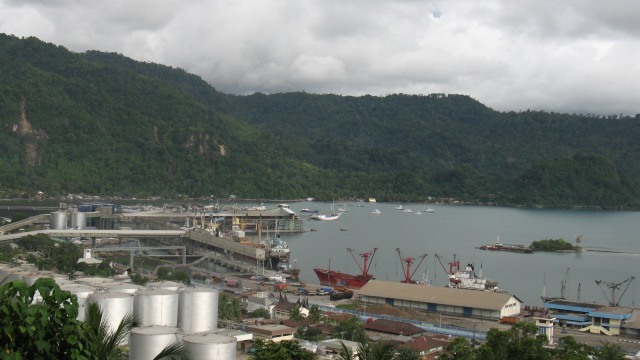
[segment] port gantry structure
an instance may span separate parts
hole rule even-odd
[[[20,231],[30,225],[50,225],[51,219],[50,214],[41,214],[16,222],[10,223],[0,227],[0,242],[15,240],[26,236],[40,234],[60,238],[91,238],[91,248],[95,251],[105,251],[97,247],[97,238],[149,238],[158,239],[166,245],[178,245],[177,248],[185,249],[197,249],[200,255],[211,259],[211,261],[245,271],[258,271],[268,259],[268,251],[260,245],[261,238],[256,242],[231,234],[227,236],[217,236],[206,228],[212,224],[221,229],[227,230],[234,224],[242,224],[242,228],[247,230],[264,228],[271,229],[275,232],[303,232],[302,222],[290,209],[278,209],[254,211],[249,210],[211,213],[204,213],[147,212],[108,214],[97,212],[86,212],[86,218],[103,217],[127,224],[134,224],[145,229],[132,229],[128,227],[122,227],[118,229],[98,229],[94,228],[72,229],[38,229],[27,231]],[[226,260],[221,254],[229,255]],[[186,223],[182,227],[176,223]],[[181,255],[185,256],[186,250],[183,250]]]

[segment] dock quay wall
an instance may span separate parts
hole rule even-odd
[[[187,232],[188,238],[201,244],[229,251],[248,258],[262,261],[266,260],[266,250],[262,248],[250,246],[237,242],[227,238],[215,237],[205,230],[197,229],[192,229]]]

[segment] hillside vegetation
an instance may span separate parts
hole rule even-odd
[[[30,194],[40,190],[50,195],[73,193],[142,196],[146,195],[226,198],[231,193],[243,198],[303,198],[311,196],[322,200],[375,197],[380,201],[424,201],[430,197],[506,205],[569,207],[637,208],[640,203],[640,122],[638,118],[617,115],[604,117],[550,113],[539,111],[497,112],[465,95],[432,94],[423,96],[396,94],[383,97],[366,96],[358,97],[297,93],[239,96],[220,93],[196,75],[158,64],[136,62],[118,54],[97,52],[73,53],[64,48],[35,39],[0,35],[0,154],[0,197]]]

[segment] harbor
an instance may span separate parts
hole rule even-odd
[[[562,318],[563,303],[528,301],[529,297],[509,280],[510,275],[529,271],[527,278],[535,282],[534,274],[527,268],[530,259],[541,266],[545,256],[568,263],[582,262],[592,255],[626,257],[633,253],[633,249],[611,248],[610,252],[592,251],[587,244],[583,253],[537,253],[525,256],[512,252],[483,251],[475,244],[456,245],[454,236],[444,249],[425,235],[420,243],[422,250],[407,240],[419,238],[410,234],[411,226],[420,229],[428,225],[430,233],[436,233],[439,221],[452,222],[451,213],[465,208],[436,206],[434,212],[413,216],[404,211],[388,211],[385,204],[374,204],[381,214],[371,215],[371,204],[347,204],[353,208],[334,221],[313,222],[306,230],[302,224],[317,212],[299,212],[294,209],[309,204],[302,202],[285,207],[220,211],[201,210],[186,213],[173,209],[161,209],[133,212],[110,212],[102,209],[79,216],[76,209],[67,210],[64,217],[60,211],[39,215],[0,230],[8,233],[0,236],[1,242],[32,234],[40,234],[71,239],[84,238],[96,254],[107,251],[126,253],[131,267],[141,264],[145,257],[175,257],[174,269],[187,269],[192,274],[194,283],[243,296],[253,291],[307,297],[324,308],[354,301],[371,310],[369,316],[383,316],[374,311],[385,312],[383,305],[402,312],[417,310],[424,315],[422,322],[433,320],[433,314],[445,315],[446,322],[469,329],[473,327],[475,336],[482,337],[482,327],[508,326],[499,324],[505,319],[542,316],[550,311]],[[562,324],[565,331],[581,331],[589,323],[602,322],[585,312],[579,325],[570,317]],[[553,292],[552,280],[560,278],[550,268],[542,269],[541,292]],[[563,271],[561,301],[570,300],[571,277]],[[620,295],[615,305],[634,304],[636,294],[634,287]],[[599,312],[613,316],[631,316],[632,312],[613,315],[600,300]],[[609,325],[593,328],[605,335],[615,335],[615,331]],[[386,234],[383,230],[400,224],[406,233],[396,231]],[[397,267],[394,276],[384,275],[390,265]],[[288,221],[288,231],[273,231]],[[375,237],[365,234],[372,228],[380,232]],[[170,254],[160,255],[154,249],[166,249]],[[381,221],[387,213],[392,213],[393,218]],[[26,227],[28,231],[15,231],[17,226]],[[430,253],[429,248],[448,250]],[[463,304],[458,302],[458,298],[470,299]],[[418,299],[432,299],[422,305]],[[307,257],[313,253],[312,267]],[[314,246],[314,250],[306,249],[301,245]],[[403,239],[388,243],[387,239]],[[513,267],[505,272],[505,264]],[[411,294],[423,294],[414,299]],[[327,204],[313,203],[319,207]],[[394,289],[390,298],[389,289]]]

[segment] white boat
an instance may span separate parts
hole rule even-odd
[[[381,214],[380,210],[379,209],[375,209],[371,211],[371,214]]]
[[[503,290],[497,287],[497,282],[489,280],[482,276],[482,266],[480,269],[479,273],[476,273],[473,264],[467,264],[464,270],[460,270],[460,262],[454,258],[454,260],[449,263],[449,272],[447,273],[448,283],[447,287],[453,288],[499,292],[503,292]],[[436,255],[437,259],[439,260],[445,271],[446,271],[438,255]]]
[[[427,213],[432,213],[436,211],[432,208],[428,207],[428,208],[423,211]]]
[[[397,210],[404,210],[403,206],[402,205],[398,205],[394,208]]]
[[[403,212],[408,213],[412,213],[414,212],[410,209],[404,209]]]
[[[309,218],[315,220],[326,221],[337,220],[342,214],[343,213],[339,213],[335,215],[328,215],[324,214],[314,215]]]
[[[421,215],[422,214],[419,210],[413,213],[416,215]]]
[[[336,213],[334,209],[334,204],[332,204],[331,207],[331,215],[321,214],[311,216],[310,219],[316,220],[325,221],[337,220],[343,213],[344,212],[340,211]]]

